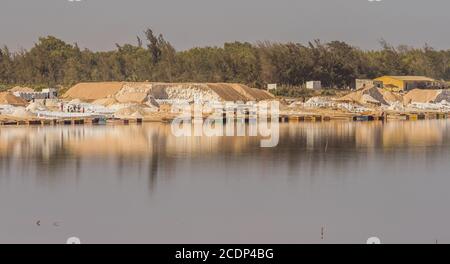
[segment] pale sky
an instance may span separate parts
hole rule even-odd
[[[32,47],[39,36],[53,35],[71,43],[77,42],[80,47],[96,50],[109,50],[115,48],[115,43],[136,43],[136,35],[142,35],[143,30],[148,27],[162,33],[179,50],[196,46],[219,45],[231,41],[243,41],[306,42],[315,39],[328,40],[342,40],[365,49],[379,48],[379,39],[384,39],[393,45],[404,44],[415,46],[422,46],[426,43],[440,49],[450,49],[450,35],[446,27],[450,24],[450,0],[382,0],[382,2],[371,2],[367,0],[82,0],[82,2],[71,2],[67,0],[0,0],[0,45],[7,45],[13,50]]]

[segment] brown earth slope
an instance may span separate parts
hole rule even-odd
[[[225,101],[242,101],[253,100],[244,94],[233,88],[232,84],[218,83],[212,84],[214,83],[208,83],[207,86],[210,89],[220,96],[221,99]]]
[[[157,99],[196,99],[193,97],[202,97],[206,100],[210,100],[217,99],[225,101],[257,101],[273,99],[274,96],[263,90],[252,88],[242,84],[222,83],[151,83],[111,82],[105,82],[101,83],[81,83],[74,86],[67,91],[62,97],[66,99],[78,99],[89,102],[105,98],[110,98],[114,97],[117,101],[124,103],[132,102],[141,103],[148,98],[149,95]]]
[[[242,84],[228,83],[221,83],[213,84],[209,83],[207,85],[222,97],[226,101],[254,101],[269,100],[274,98],[274,96],[266,91],[254,88],[251,88],[247,86]],[[233,89],[237,94],[232,91]]]
[[[9,92],[1,92],[0,95],[0,104],[6,105],[21,106],[25,106],[27,105],[27,101],[21,98],[17,97],[11,93]]]
[[[68,99],[78,99],[89,102],[104,98],[111,97],[121,90],[124,84],[123,82],[101,82],[97,83],[80,83],[74,86],[67,91],[63,96],[63,98]]]
[[[407,93],[404,97],[404,102],[405,104],[414,103],[424,103],[435,102],[436,99],[441,92],[441,90],[432,90],[414,89]]]
[[[337,100],[337,101],[362,104],[372,103],[388,105],[388,103],[384,96],[384,94],[380,91],[381,89],[374,87],[370,87],[372,88],[366,88],[358,90],[342,97],[338,99]]]
[[[34,89],[27,87],[16,86],[16,87],[10,89],[9,92],[13,93],[16,92],[21,92],[30,93],[35,92]]]

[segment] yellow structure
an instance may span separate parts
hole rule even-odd
[[[421,76],[384,76],[376,79],[375,78],[375,82],[382,84],[382,88],[388,89],[389,90],[398,92],[403,91],[407,91],[412,90],[417,88],[422,89],[433,88],[436,84],[436,80],[427,77]]]

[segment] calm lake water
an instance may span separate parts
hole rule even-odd
[[[373,235],[388,243],[450,243],[450,122],[446,120],[429,121],[380,123],[360,123],[342,122],[281,124],[279,145],[274,148],[260,148],[260,139],[251,137],[205,137],[177,138],[171,135],[170,126],[156,123],[137,126],[0,127],[0,243],[64,243],[68,237],[77,236],[85,243],[363,243]]]

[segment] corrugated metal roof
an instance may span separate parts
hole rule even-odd
[[[387,77],[403,81],[427,81],[432,82],[436,81],[434,79],[423,76],[385,76],[383,77]]]

